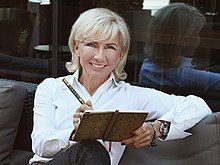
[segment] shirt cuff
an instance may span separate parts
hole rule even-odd
[[[73,129],[74,128],[70,128],[60,131],[59,132],[57,135],[60,139],[59,144],[61,149],[62,148],[67,148],[69,145],[69,138],[71,133]]]
[[[193,134],[186,132],[185,132],[179,129],[178,127],[171,123],[169,132],[166,138],[166,139],[163,140],[159,138],[161,141],[164,141],[176,139],[182,139],[191,135]]]

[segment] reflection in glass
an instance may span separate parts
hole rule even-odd
[[[220,90],[220,74],[197,69],[192,63],[193,59],[194,52],[199,44],[200,40],[199,33],[205,24],[205,18],[200,12],[200,11],[193,7],[182,3],[173,3],[166,6],[157,11],[153,17],[149,25],[148,34],[148,40],[146,46],[146,53],[148,57],[145,59],[140,72],[139,82],[143,85],[160,85],[182,87],[197,89],[208,90]]]

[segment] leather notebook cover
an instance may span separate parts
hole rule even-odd
[[[135,110],[137,111],[123,111],[121,112],[117,110],[113,111],[100,111],[88,110],[90,111],[85,111],[83,115],[78,128],[76,132],[76,134],[74,138],[74,141],[79,141],[87,139],[101,139],[107,141],[114,141],[119,142],[126,139],[131,137],[132,135],[131,133],[138,128],[141,127],[145,120],[148,114],[147,112],[141,111]]]

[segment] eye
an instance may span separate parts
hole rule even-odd
[[[94,48],[95,48],[95,43],[87,43],[86,46],[88,46]]]
[[[106,49],[111,49],[116,50],[116,48],[114,46],[110,45],[106,46]]]

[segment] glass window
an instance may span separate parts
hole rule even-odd
[[[34,82],[38,83],[42,81],[46,77],[50,76],[49,67],[49,62],[50,56],[46,47],[39,47],[43,44],[48,44],[50,39],[50,29],[49,31],[50,17],[49,19],[50,11],[48,10],[48,6],[35,2],[29,2],[25,0],[17,0],[9,1],[3,0],[0,4],[0,38],[2,42],[0,44],[0,74],[1,78],[4,78],[18,80],[29,82]]]
[[[220,19],[220,1],[214,0],[122,0],[118,1],[114,0],[76,0],[72,1],[68,0],[14,0],[12,1],[2,0],[0,4],[0,38],[2,42],[0,44],[0,77],[10,79],[38,83],[47,77],[56,77],[69,74],[65,67],[65,62],[72,60],[68,45],[68,38],[70,33],[71,27],[80,14],[82,12],[90,8],[99,7],[109,8],[123,16],[129,26],[131,37],[131,44],[125,69],[128,74],[126,81],[133,84],[149,87],[153,87],[169,93],[182,94],[196,94],[206,99],[211,106],[220,108],[216,101],[219,97],[220,85]],[[174,12],[170,7],[165,13],[160,13],[165,6],[178,2],[185,3],[195,7],[189,12],[184,13],[185,8]],[[168,14],[176,12],[175,17]],[[185,27],[188,22],[189,26]],[[194,12],[198,9],[198,13]],[[161,25],[159,24],[164,21]]]

